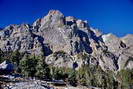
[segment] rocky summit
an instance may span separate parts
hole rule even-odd
[[[45,60],[47,64],[55,66],[73,68],[73,67],[77,68],[77,69],[81,67],[82,64],[87,64],[100,65],[103,70],[111,70],[116,71],[127,68],[132,69],[133,67],[133,60],[131,60],[133,57],[133,35],[131,34],[125,36],[120,38],[110,33],[108,34],[103,34],[98,30],[91,27],[89,25],[86,21],[81,20],[71,16],[64,16],[60,11],[56,10],[51,10],[45,17],[38,19],[31,25],[30,24],[12,25],[8,26],[1,30],[0,31],[0,49],[3,51],[14,51],[19,50],[17,51],[31,54],[38,55],[42,54],[46,56],[46,60]],[[84,56],[88,56],[83,59]]]

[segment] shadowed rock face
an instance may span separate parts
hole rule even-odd
[[[77,68],[79,68],[82,64],[87,63],[93,64],[95,65],[99,65],[105,70],[109,69],[110,70],[116,70],[126,68],[133,68],[132,60],[129,61],[129,59],[133,58],[133,35],[128,35],[122,38],[119,38],[112,34],[108,34],[104,35],[99,31],[90,27],[89,26],[87,22],[70,16],[67,17],[63,15],[60,11],[56,10],[51,10],[46,16],[42,18],[37,20],[31,25],[26,24],[16,25],[11,25],[5,28],[0,31],[0,49],[3,51],[14,51],[18,50],[21,52],[26,52],[32,54],[38,55],[43,53],[46,57],[46,63],[51,64],[51,63],[55,66],[63,67],[64,65],[67,67],[72,67],[73,63],[77,63]],[[81,58],[77,57],[80,53],[87,54],[87,58]],[[63,56],[58,56],[60,55],[54,56],[53,54],[61,51],[63,52]],[[126,66],[124,66],[125,64],[126,62]]]

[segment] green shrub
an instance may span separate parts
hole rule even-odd
[[[50,78],[50,71],[49,67],[45,62],[45,58],[42,56],[36,58],[38,61],[36,67],[36,74],[35,75],[40,78],[46,79]]]
[[[132,89],[133,87],[133,69],[128,69],[124,70],[124,69],[120,71],[117,73],[117,78],[120,83],[121,88],[126,89]]]
[[[18,66],[19,66],[19,63],[22,58],[24,55],[25,54],[21,53],[17,50],[17,51],[11,53],[11,60],[10,58],[11,62],[12,62]]]
[[[76,71],[72,69],[72,71],[71,69],[68,75],[68,83],[73,86],[77,86],[77,71]]]
[[[30,56],[28,55],[24,57],[20,62],[21,73],[28,77],[34,77],[36,72],[36,68],[37,62],[36,58],[34,56]]]
[[[86,71],[85,67],[80,67],[82,68],[78,68],[80,69],[76,72],[78,72],[77,75],[78,84],[83,85],[83,86],[87,85],[87,69]]]
[[[4,60],[3,55],[4,57],[4,53],[1,49],[0,51],[0,62],[1,64]]]
[[[50,67],[51,71],[50,74],[51,72],[52,79],[61,80],[59,79],[65,80],[66,79],[68,74],[67,73],[66,68],[60,67]]]
[[[67,82],[69,84],[73,86],[76,86],[77,84],[77,76],[76,78],[77,73],[74,69],[61,67],[55,67],[51,66],[50,69],[51,70],[50,73],[53,80],[63,80]]]
[[[113,72],[109,71],[111,72],[107,71],[109,72],[104,72],[101,68],[100,66],[89,65],[85,65],[80,68],[79,69],[77,75],[78,84],[85,86],[90,86],[101,87],[103,89],[116,89],[118,85],[117,84],[117,83],[114,78],[113,76]]]

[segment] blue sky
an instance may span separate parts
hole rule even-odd
[[[32,24],[37,18],[40,18],[46,15],[50,9],[54,9],[59,10],[66,16],[73,16],[80,19],[87,20],[92,27],[100,29],[102,32],[107,33],[113,33],[118,36],[123,36],[127,34],[133,34],[133,0],[0,0],[0,27],[2,27],[2,28],[10,24],[15,24],[28,23]]]

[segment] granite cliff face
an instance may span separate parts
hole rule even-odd
[[[99,31],[90,27],[87,22],[70,16],[67,17],[63,15],[60,11],[56,10],[51,10],[46,16],[42,18],[37,20],[31,25],[27,24],[15,25],[11,25],[7,27],[6,27],[0,31],[0,49],[3,51],[15,51],[17,50],[21,52],[24,52],[32,54],[39,55],[43,53],[46,57],[46,63],[50,65],[62,67],[74,67],[78,69],[82,64],[85,64],[100,65],[103,70],[113,70],[115,71],[126,68],[133,68],[133,35],[128,35],[124,37],[120,38],[119,38],[112,34],[103,34]]]

